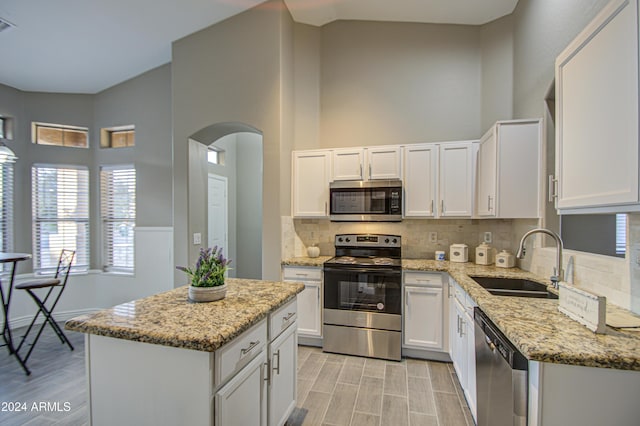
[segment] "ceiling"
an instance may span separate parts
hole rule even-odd
[[[2,0],[0,4],[0,19],[8,21],[14,26],[0,33],[0,83],[25,91],[93,94],[161,65],[171,61],[171,46],[172,42],[259,4],[262,0]],[[479,25],[511,13],[518,0],[284,0],[296,22],[319,26],[337,20],[360,20],[445,23]]]

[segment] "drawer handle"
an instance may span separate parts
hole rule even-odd
[[[279,375],[280,365],[280,349],[272,355],[274,359],[277,357],[277,362],[273,369],[274,372]]]
[[[306,273],[297,273],[294,275],[299,276],[306,277],[309,275]]]
[[[251,350],[257,346],[260,342],[261,341],[258,340],[250,342],[250,344],[247,348],[243,348],[241,351],[241,353],[243,356],[250,352]]]
[[[283,317],[283,322],[286,322],[290,320],[295,314],[295,312],[291,312],[285,317]]]

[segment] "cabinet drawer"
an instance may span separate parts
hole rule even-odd
[[[322,269],[313,267],[285,267],[283,271],[283,279],[288,280],[304,281],[307,280],[321,280],[322,276]]]
[[[404,283],[411,285],[424,285],[442,287],[443,281],[441,273],[421,272],[404,272]]]
[[[267,320],[265,319],[260,322],[215,352],[215,365],[214,382],[216,386],[221,384],[246,365],[257,355],[264,349],[267,343]]]
[[[269,314],[269,341],[273,341],[283,331],[296,321],[297,317],[297,298],[296,298]]]

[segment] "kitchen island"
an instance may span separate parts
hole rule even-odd
[[[228,279],[227,297],[219,301],[207,303],[193,303],[188,300],[186,286],[67,321],[65,329],[86,333],[85,344],[90,420],[92,425],[113,424],[187,424],[192,425],[231,424],[230,419],[241,424],[268,424],[282,424],[295,406],[297,344],[296,297],[304,288],[304,284],[254,280]]]

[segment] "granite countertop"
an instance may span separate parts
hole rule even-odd
[[[65,329],[74,331],[142,342],[202,351],[213,352],[264,318],[271,312],[291,300],[304,289],[304,284],[298,283],[228,278],[227,283],[228,287],[226,297],[220,301],[205,303],[193,303],[188,300],[188,285],[145,298],[122,304],[109,309],[71,319],[66,322]]]
[[[323,263],[334,256],[320,256],[315,258],[307,257],[296,257],[284,259],[281,263],[282,266],[301,266],[322,267]]]
[[[473,280],[469,276],[480,276],[530,279],[550,286],[551,282],[526,271],[515,268],[503,268],[445,261],[421,260],[403,260],[403,270],[439,271],[448,272],[457,283],[462,287],[514,345],[530,360],[552,363],[640,371],[640,332],[607,327],[605,334],[597,334],[558,311],[558,300],[497,296],[492,295]],[[608,303],[608,310],[623,310]],[[549,291],[558,292],[549,286]]]
[[[446,272],[462,287],[514,345],[530,360],[542,362],[640,371],[640,331],[634,331],[607,327],[606,334],[595,334],[584,326],[559,312],[558,300],[497,296],[492,295],[473,280],[471,276],[501,277],[508,278],[525,278],[545,284],[549,287],[549,291],[557,293],[549,281],[529,272],[516,268],[503,268],[465,263],[419,259],[402,259],[402,268],[406,271],[435,271]],[[285,260],[282,265],[313,266],[321,266],[320,258],[312,259],[302,257]],[[607,310],[624,310],[608,303]],[[317,265],[308,261],[318,261]]]

